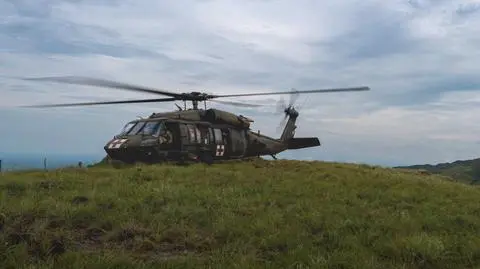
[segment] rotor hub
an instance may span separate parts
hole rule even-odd
[[[293,106],[290,106],[288,107],[284,110],[285,114],[291,117],[298,117],[299,113],[298,112]]]

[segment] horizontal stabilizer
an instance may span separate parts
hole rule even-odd
[[[320,142],[318,138],[316,137],[308,137],[304,138],[292,138],[288,140],[288,149],[298,149],[312,147],[320,146]]]

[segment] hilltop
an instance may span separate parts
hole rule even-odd
[[[453,162],[447,163],[441,163],[434,165],[428,164],[396,167],[396,168],[405,169],[422,170],[429,173],[437,174],[446,176],[451,178],[457,181],[470,184],[478,184],[480,181],[480,158],[476,159],[466,160],[458,160]]]
[[[480,266],[480,241],[478,234],[480,219],[480,188],[451,181],[446,177],[401,170],[349,164],[296,161],[277,161],[258,160],[244,163],[228,163],[210,166],[196,165],[185,167],[165,165],[128,167],[116,169],[105,165],[88,168],[67,168],[47,172],[41,171],[10,172],[0,176],[0,259],[6,268],[27,268],[36,263],[42,264],[39,268],[154,268],[160,265],[167,267],[196,268],[212,266],[220,268],[338,268],[471,268]]]

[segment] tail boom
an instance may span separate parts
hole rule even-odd
[[[312,147],[316,147],[322,145],[317,137],[306,137],[304,138],[291,138],[287,140],[287,149],[299,149]]]

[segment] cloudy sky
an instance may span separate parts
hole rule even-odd
[[[165,1],[141,0],[0,0],[0,120],[0,152],[83,153],[103,154],[103,146],[127,121],[153,112],[174,109],[174,104],[125,105],[47,109],[17,108],[22,105],[62,102],[76,102],[155,97],[118,90],[21,81],[8,78],[18,76],[82,75],[111,79],[181,92],[195,90],[219,93],[276,91],[294,88],[301,90],[337,87],[370,86],[371,92],[338,93],[303,95],[298,99],[300,114],[297,136],[319,136],[323,147],[284,153],[279,157],[394,165],[443,162],[478,157],[480,153],[480,67],[480,1],[355,0],[252,0],[230,1],[187,0]],[[275,113],[276,96],[268,99],[262,97],[229,100],[261,103],[266,105],[259,109],[242,109],[214,105],[256,118],[252,129],[274,136],[281,135],[276,130],[283,117]]]

